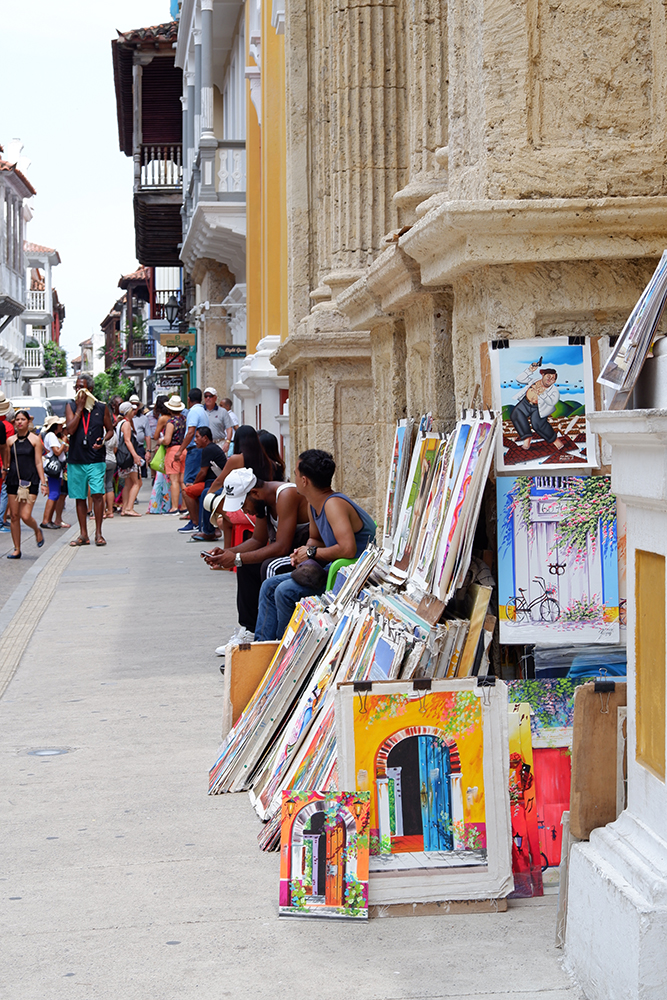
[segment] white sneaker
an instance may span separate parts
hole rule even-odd
[[[235,645],[239,645],[243,643],[250,643],[254,641],[254,633],[239,625],[229,638],[226,643],[216,648],[215,654],[224,658],[227,645],[231,644]]]

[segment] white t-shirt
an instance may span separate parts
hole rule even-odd
[[[47,457],[51,457],[54,453],[54,447],[60,447],[63,443],[53,431],[48,431],[44,437],[44,445]],[[64,450],[60,455],[56,456],[63,465],[66,460],[66,453]]]

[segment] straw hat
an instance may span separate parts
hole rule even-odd
[[[181,398],[177,395],[172,395],[164,405],[173,412],[181,412],[185,408],[185,404],[182,402]]]
[[[218,518],[222,513],[224,500],[225,499],[224,492],[218,493],[208,493],[204,498],[203,506],[209,514],[211,522],[214,526],[217,526]]]
[[[65,417],[59,417],[54,415],[46,418],[43,425],[43,430],[46,431],[50,430],[53,426],[58,424],[65,425],[66,421]]]
[[[4,393],[0,392],[0,416],[5,416],[11,407],[10,401],[5,397]]]

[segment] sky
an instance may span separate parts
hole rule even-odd
[[[119,277],[136,269],[132,204],[133,160],[120,152],[110,42],[122,31],[170,21],[169,0],[60,0],[34,0],[29,4],[2,4],[3,49],[0,64],[0,142],[6,149],[13,138],[22,139],[24,156],[31,161],[26,175],[38,192],[28,203],[34,215],[27,228],[27,240],[57,249],[62,262],[53,271],[53,282],[67,311],[60,342],[71,358],[79,354],[79,343],[92,335],[122,292],[117,288]]]

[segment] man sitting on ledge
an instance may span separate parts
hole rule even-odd
[[[375,536],[376,526],[370,515],[344,494],[333,492],[331,485],[336,466],[331,454],[321,450],[311,449],[300,454],[295,473],[295,480],[298,492],[308,500],[310,529],[308,543],[296,549],[292,555],[292,564],[296,569],[294,574],[272,577],[263,582],[260,592],[255,641],[275,640],[281,638],[297,603],[304,596],[323,593],[326,582],[326,570],[329,564],[340,558],[356,559]]]

